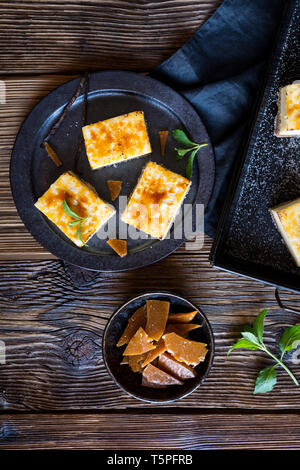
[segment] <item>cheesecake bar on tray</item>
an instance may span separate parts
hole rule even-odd
[[[292,84],[290,84],[280,88],[278,96],[278,111],[275,122],[275,135],[278,137],[300,137],[300,82],[298,80]]]
[[[90,165],[93,170],[106,166],[115,164],[145,155],[152,152],[143,111],[135,111],[130,113],[114,117],[88,125],[82,128],[88,160]]]
[[[279,205],[269,210],[275,223],[287,247],[297,266],[300,267],[300,198],[295,199],[297,200],[290,201]]]
[[[191,181],[184,177],[167,169],[160,165],[150,161],[145,167],[130,198],[126,208],[121,217],[122,221],[142,231],[155,238],[164,239],[173,223],[186,195],[191,187]]]

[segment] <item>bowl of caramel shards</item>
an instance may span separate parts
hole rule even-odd
[[[130,300],[120,307],[111,317],[105,329],[103,339],[103,358],[108,371],[115,382],[122,390],[138,399],[149,402],[170,402],[187,396],[205,381],[212,365],[214,354],[214,339],[211,327],[204,313],[187,300],[175,294],[166,292],[154,292],[140,295]]]

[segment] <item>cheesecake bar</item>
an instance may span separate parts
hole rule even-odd
[[[294,83],[280,88],[278,98],[278,111],[275,124],[275,135],[278,137],[300,137],[300,82],[294,82]]]
[[[103,201],[97,194],[93,187],[80,179],[73,173],[68,171],[62,174],[36,202],[35,206],[49,219],[69,238],[79,247],[86,243],[116,212],[113,206]],[[67,204],[67,212],[64,200]]]
[[[91,167],[94,170],[105,166],[119,163],[123,161],[139,157],[151,153],[151,147],[147,131],[144,115],[142,111],[133,112],[88,125],[82,128],[85,144],[87,156]]]
[[[184,177],[166,169],[163,167],[153,162],[149,162],[145,167],[130,198],[126,208],[121,217],[122,221],[150,235],[155,238],[161,239],[165,238],[178,212],[183,201],[191,186],[191,181]]]
[[[287,202],[271,209],[270,210],[273,219],[285,243],[297,266],[300,267],[300,198],[293,201]]]

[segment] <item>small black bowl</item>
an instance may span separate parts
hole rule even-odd
[[[212,365],[214,354],[214,339],[211,327],[204,313],[187,300],[175,294],[163,292],[153,292],[138,296],[130,300],[120,307],[112,316],[106,326],[103,337],[103,358],[108,371],[117,385],[124,391],[136,398],[148,402],[157,402],[164,403],[171,402],[184,397],[193,392],[198,386],[204,382]],[[186,380],[183,385],[175,385],[169,386],[163,389],[148,388],[141,385],[142,377],[140,373],[133,373],[128,365],[120,365],[125,347],[117,347],[116,345],[124,330],[131,315],[149,299],[165,300],[170,302],[170,313],[187,312],[197,310],[197,313],[193,323],[200,323],[202,327],[194,330],[190,334],[190,339],[206,343],[208,350],[205,361],[196,366],[197,375],[195,378]]]

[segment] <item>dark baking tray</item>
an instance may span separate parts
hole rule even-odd
[[[215,267],[245,276],[300,293],[300,268],[296,267],[271,218],[269,208],[283,202],[294,199],[300,195],[300,138],[277,138],[274,134],[274,122],[277,111],[277,94],[280,87],[300,78],[300,0],[289,0],[285,9],[280,30],[259,98],[250,133],[241,155],[233,177],[233,181],[224,205],[210,257],[211,264]]]

